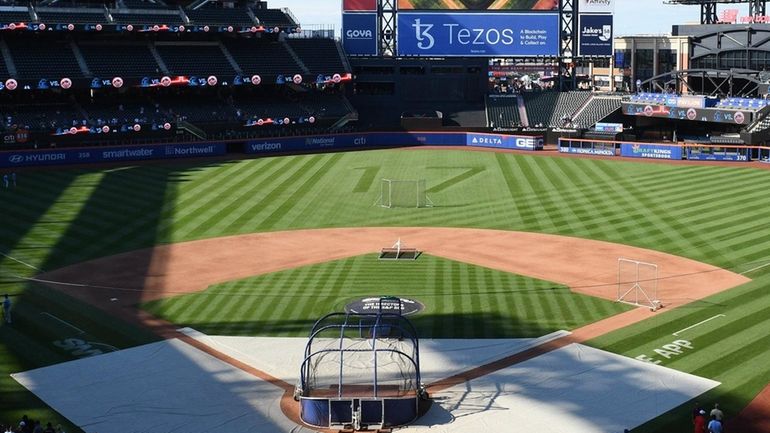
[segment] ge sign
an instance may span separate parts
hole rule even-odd
[[[398,45],[399,55],[406,56],[549,56],[558,54],[558,29],[559,23],[558,14],[548,13],[501,13],[489,14],[467,13],[402,13],[398,16]]]

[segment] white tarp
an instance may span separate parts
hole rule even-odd
[[[559,331],[537,338],[505,339],[424,339],[419,340],[422,382],[428,384],[468,370],[506,357],[570,334],[566,331]],[[209,336],[189,328],[182,328],[181,332],[229,356],[292,384],[296,383],[308,339],[300,338],[245,337],[233,336]]]
[[[409,428],[415,432],[480,433],[499,430],[501,426],[509,426],[512,431],[550,433],[617,433],[626,428],[631,429],[717,386],[717,382],[578,344],[572,344],[565,347],[452,388],[434,395],[435,401],[429,413],[418,420],[417,425]]]
[[[278,405],[283,391],[177,340],[171,340],[13,375],[15,379],[52,407],[89,433],[165,433],[172,432],[283,433],[305,431],[285,418]],[[639,425],[717,386],[717,382],[578,344],[574,344],[437,393],[431,411],[408,429],[415,432],[484,433],[506,427],[516,431],[547,433],[616,433]],[[536,340],[425,340],[421,343],[423,368],[429,378],[425,383],[525,350]],[[231,337],[209,337],[199,333],[197,339],[244,362],[281,378],[295,380],[306,339]]]
[[[60,413],[89,433],[167,433],[171,432],[200,433],[222,432],[233,433],[283,433],[302,430],[284,416],[279,405],[283,391],[178,340],[160,342],[98,356],[60,364],[13,375],[16,380]]]

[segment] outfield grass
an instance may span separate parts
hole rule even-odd
[[[121,348],[153,340],[153,336],[102,318],[91,310],[50,290],[16,282],[12,276],[34,276],[37,268],[47,270],[88,259],[156,244],[250,232],[320,227],[373,226],[456,226],[544,232],[618,242],[668,252],[743,272],[770,261],[770,236],[764,235],[770,224],[770,177],[766,171],[736,167],[678,166],[644,163],[443,150],[407,150],[293,156],[242,161],[151,165],[107,170],[65,169],[21,173],[17,190],[0,190],[0,251],[26,264],[0,256],[0,292],[13,293],[19,319],[13,327],[0,326],[0,366],[3,372],[19,371],[72,358],[52,345],[62,332],[49,320],[39,320],[40,313],[53,314],[85,331],[89,338]],[[656,315],[653,319],[594,341],[593,345],[632,356],[645,354],[674,338],[671,333],[718,314],[727,315],[691,331],[696,349],[664,364],[724,382],[708,398],[719,398],[732,415],[770,380],[766,359],[770,301],[763,291],[770,279],[770,266],[748,274],[755,282],[681,309]],[[434,209],[384,209],[372,206],[379,194],[379,178],[427,178]],[[23,411],[42,410],[40,404],[5,375],[0,378],[0,420],[18,418]],[[641,432],[671,431],[671,427],[689,428],[689,415],[680,410],[637,430]],[[257,323],[263,318],[253,316],[245,321]]]
[[[204,292],[179,296],[145,304],[146,310],[173,323],[191,327],[210,335],[248,335],[307,336],[314,322],[329,312],[342,311],[350,300],[376,296],[399,296],[418,301],[425,306],[425,311],[411,318],[421,338],[468,338],[537,337],[562,329],[569,330],[627,310],[632,307],[588,296],[572,293],[566,286],[422,254],[417,261],[379,261],[376,253],[278,272],[212,286]]]

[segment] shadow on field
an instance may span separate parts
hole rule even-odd
[[[110,305],[110,290],[70,285],[64,280],[54,288],[38,283],[16,281],[8,275],[33,277],[40,272],[94,258],[168,242],[169,234],[162,221],[173,216],[179,185],[190,181],[193,173],[207,169],[226,170],[230,162],[214,162],[198,166],[154,164],[107,169],[29,171],[20,176],[18,190],[2,191],[2,200],[10,204],[3,211],[3,223],[0,228],[0,251],[24,261],[27,265],[0,256],[2,284],[0,290],[13,293],[13,324],[0,326],[0,371],[18,372],[157,341],[160,337],[118,318],[127,314],[140,314],[135,310],[124,306],[138,304],[142,297],[141,290],[121,291],[121,305]],[[46,419],[55,416],[35,397],[6,375],[0,378],[0,425],[8,421],[17,423],[22,414],[42,414],[43,421],[63,422],[63,419]],[[137,394],[122,396],[124,405],[144,394],[167,395],[169,399],[179,399],[172,389],[158,389],[149,385]],[[162,261],[150,259],[140,265],[145,274],[163,272]],[[237,396],[237,389],[248,385],[220,381],[221,385]],[[163,414],[157,414],[156,428],[147,431],[164,432]],[[89,406],[88,391],[83,391],[82,405]],[[78,430],[64,422],[68,432]],[[196,374],[210,376],[210,372],[201,370]],[[104,413],[105,421],[109,422],[109,413]],[[205,188],[208,184],[204,182],[196,187]]]

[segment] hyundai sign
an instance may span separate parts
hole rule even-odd
[[[529,56],[557,56],[559,48],[559,15],[552,13],[400,13],[398,17],[398,50],[400,56],[430,56],[434,57],[457,56],[467,57],[476,56],[484,57]]]
[[[578,56],[612,56],[613,48],[613,15],[580,15],[579,24],[579,45]]]
[[[377,23],[377,13],[345,13],[343,16],[343,45],[347,54],[354,56],[376,56],[378,52]]]

